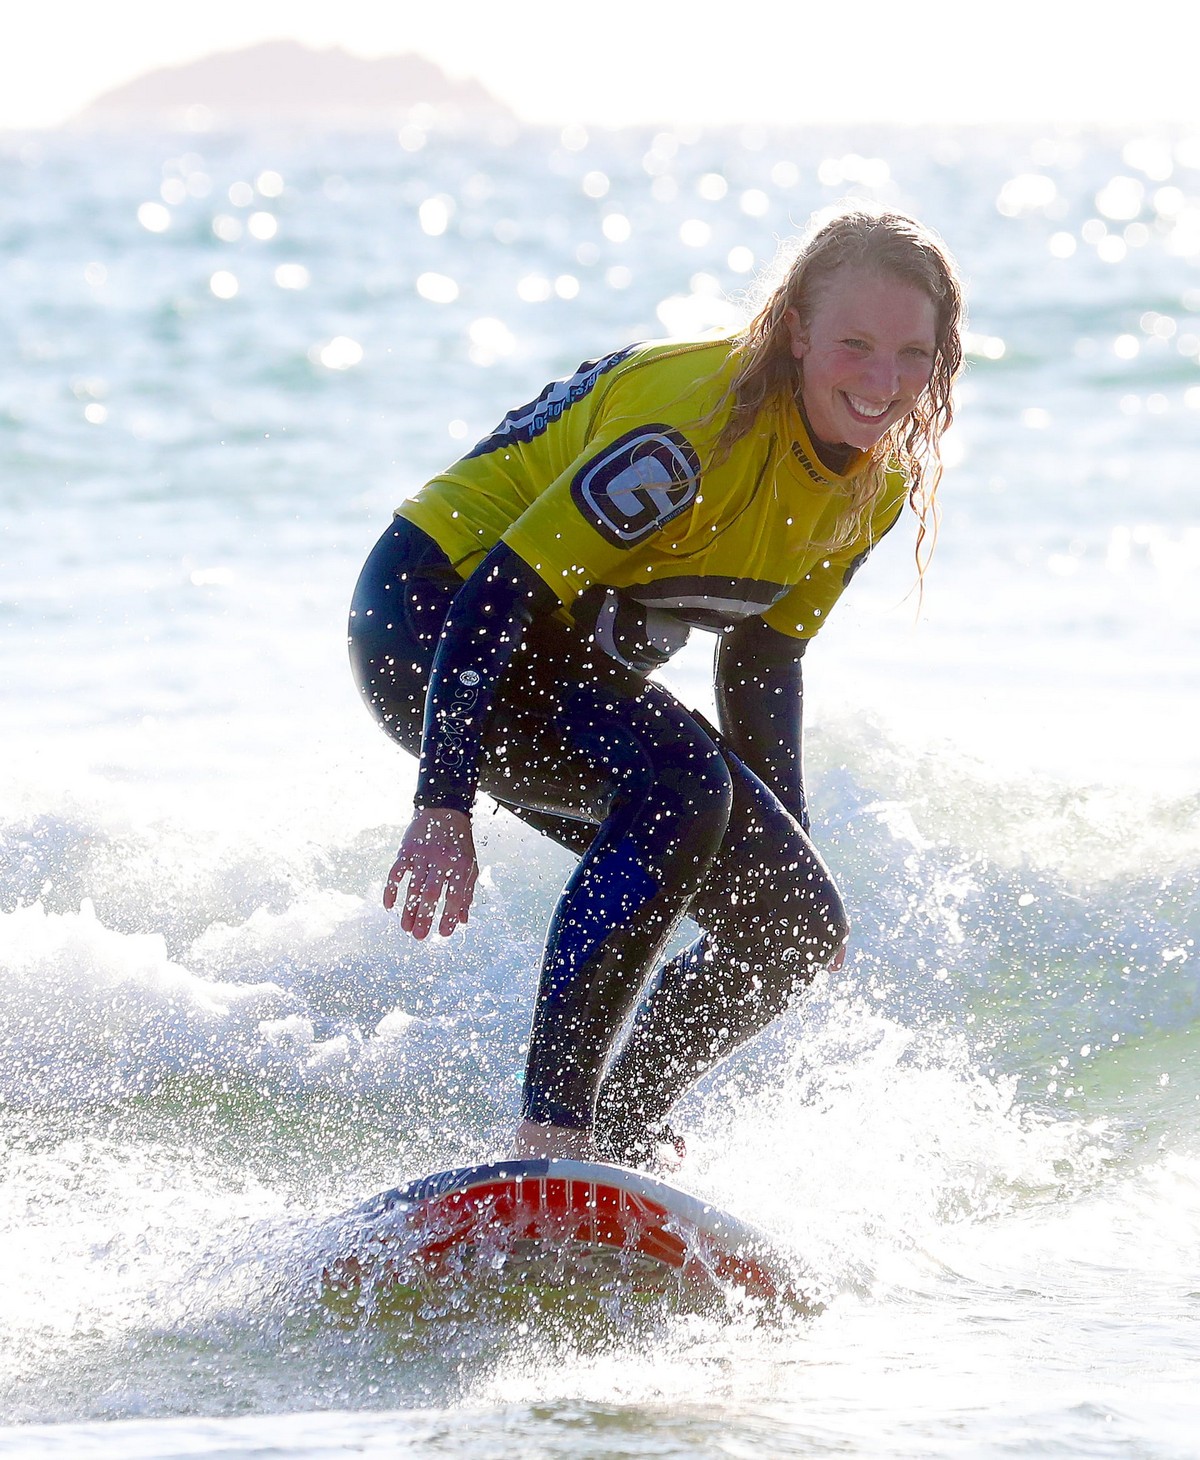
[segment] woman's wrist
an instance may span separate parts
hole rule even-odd
[[[419,797],[414,799],[414,811],[435,814],[445,812],[450,812],[464,817],[470,820],[472,815],[472,807],[461,803],[438,800],[430,802]]]

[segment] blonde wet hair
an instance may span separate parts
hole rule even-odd
[[[963,294],[954,262],[936,233],[906,215],[855,203],[817,216],[811,229],[783,262],[783,276],[733,344],[740,363],[718,411],[730,410],[715,447],[719,459],[752,430],[760,413],[777,397],[799,397],[802,365],[793,356],[787,313],[794,308],[803,329],[809,325],[826,286],[839,269],[852,265],[915,286],[930,298],[936,309],[936,343],[930,382],[911,412],[896,423],[871,451],[867,463],[849,477],[845,505],[830,541],[820,545],[834,551],[857,539],[886,483],[888,471],[899,468],[908,480],[908,501],[918,520],[916,551],[918,577],[922,577],[936,538],[937,515],[936,498],[942,471],[940,440],[953,418],[952,384],[962,365]]]

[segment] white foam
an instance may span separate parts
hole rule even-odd
[[[156,934],[121,934],[101,925],[89,900],[77,914],[47,914],[39,904],[2,915],[4,945],[3,1030],[8,1055],[1,1077],[7,1098],[21,1103],[116,1098],[148,1087],[165,1074],[221,1069],[261,1045],[263,1022],[292,1012],[296,997],[272,981],[239,984],[202,978],[168,957],[164,938]]]

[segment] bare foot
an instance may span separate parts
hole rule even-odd
[[[596,1155],[591,1131],[521,1120],[516,1130],[513,1143],[513,1156],[521,1158],[562,1158],[595,1161]]]

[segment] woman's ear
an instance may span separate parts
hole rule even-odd
[[[800,316],[794,306],[789,306],[784,313],[784,321],[788,331],[791,343],[791,353],[796,360],[802,360],[809,349],[809,341],[807,331],[802,324]]]

